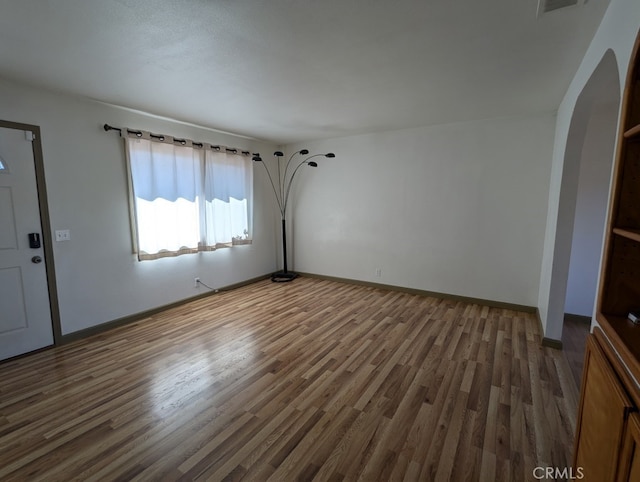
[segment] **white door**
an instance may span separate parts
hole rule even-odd
[[[44,250],[42,246],[41,224],[32,145],[25,131],[0,127],[0,204],[0,359],[5,359],[53,344],[53,335]],[[40,239],[40,247],[30,247],[29,233],[37,233]]]

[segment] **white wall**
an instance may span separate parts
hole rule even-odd
[[[339,138],[287,147],[288,153],[308,146],[312,153],[334,151],[336,159],[321,159],[318,169],[302,171],[294,192],[293,267],[300,271],[531,306],[537,303],[555,117],[548,114],[516,118],[494,119]],[[381,268],[381,277],[375,277],[376,268]]]
[[[585,86],[609,49],[613,52],[618,68],[621,93],[626,77],[628,64],[640,23],[640,3],[636,0],[611,0],[609,7],[558,110],[552,165],[552,176],[549,195],[549,203],[538,307],[546,338],[561,339],[564,307],[564,296],[566,292],[566,270],[562,267],[565,254],[563,246],[571,242],[566,233],[559,231],[558,221],[561,216],[561,189],[567,143],[572,120],[577,101]]]
[[[609,191],[609,182],[613,160],[612,144],[615,138],[616,122],[619,106],[619,102],[600,107],[591,114],[586,131],[585,142],[582,149],[579,172],[578,187],[570,262],[565,305],[565,313],[591,317],[593,313],[600,267],[599,263],[602,246]]]
[[[139,263],[132,253],[125,166],[121,139],[113,132],[105,133],[101,126],[105,123],[136,128],[256,151],[273,151],[273,146],[184,124],[168,121],[86,100],[64,96],[18,85],[0,79],[0,119],[41,126],[44,161],[52,230],[70,229],[72,241],[53,244],[62,328],[62,333],[66,334],[196,295],[203,291],[192,286],[195,277],[216,288],[258,277],[274,270],[276,262],[276,218],[267,186],[258,175],[255,181],[254,245]]]

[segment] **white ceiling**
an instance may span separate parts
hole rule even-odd
[[[608,5],[608,0],[589,0],[584,6],[567,8],[536,18],[537,0],[142,0],[0,0],[0,77],[83,96],[187,122],[284,144],[291,142],[424,125],[556,110]]]

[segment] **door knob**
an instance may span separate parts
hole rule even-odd
[[[35,264],[41,263],[42,262],[42,258],[39,256],[33,256],[31,259],[31,261]]]

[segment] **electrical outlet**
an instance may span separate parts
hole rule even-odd
[[[381,270],[382,272],[381,268],[376,268],[375,271],[375,276],[377,277],[381,277]]]
[[[194,279],[194,287],[197,288],[199,287],[200,279],[201,278],[197,277],[195,278]]]

